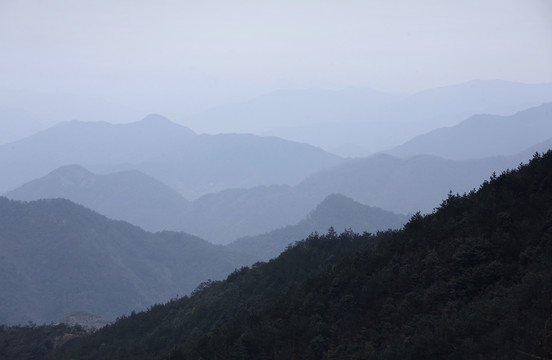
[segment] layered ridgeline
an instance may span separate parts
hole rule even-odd
[[[449,159],[464,159],[488,157],[502,155],[514,155],[538,143],[549,140],[552,133],[552,103],[547,103],[540,106],[522,111],[510,116],[484,115],[473,116],[452,127],[446,127],[437,129],[416,137],[402,145],[390,151],[390,154],[400,156],[410,156],[422,154],[434,155]]]
[[[437,128],[452,126],[475,114],[511,115],[516,112],[552,101],[552,84],[526,84],[495,80],[482,80],[426,90],[410,95],[400,95],[384,93],[365,88],[349,88],[337,91],[317,89],[291,90],[274,92],[240,103],[219,106],[187,118],[187,123],[210,132],[243,132],[274,135],[282,138],[316,145],[337,153],[350,156],[364,156],[396,146],[416,136]]]
[[[43,199],[64,198],[80,204],[112,219],[123,220],[139,226],[148,231],[175,230],[183,228],[182,223],[191,206],[187,200],[175,190],[155,179],[137,170],[132,170],[103,174],[95,174],[78,165],[68,165],[56,169],[47,175],[25,184],[5,194],[9,199],[28,201]]]
[[[61,197],[74,201],[112,218],[127,221],[151,231],[167,230],[184,231],[215,243],[227,244],[238,238],[263,234],[298,222],[303,219],[330,194],[342,194],[358,202],[397,213],[431,212],[449,191],[462,193],[476,187],[491,173],[515,167],[532,153],[550,148],[552,140],[548,140],[516,155],[470,160],[450,160],[428,155],[400,158],[383,154],[348,161],[310,176],[296,186],[282,185],[260,186],[247,189],[231,189],[203,196],[192,201],[188,201],[176,191],[155,179],[136,170],[116,172],[108,174],[95,174],[77,165],[62,167],[41,178],[32,181],[6,194],[10,198],[18,200],[32,200]],[[352,224],[327,224],[340,230]],[[388,227],[369,228],[363,230],[382,230]]]
[[[198,135],[187,128],[172,122],[158,115],[151,115],[135,123],[115,125],[103,122],[88,122],[74,121],[62,123],[22,140],[0,146],[0,170],[3,175],[0,181],[0,192],[5,192],[46,174],[61,166],[72,164],[78,164],[94,172],[112,172],[126,170],[138,170],[155,178],[170,186],[189,199],[208,193],[231,187],[249,187],[266,184],[295,184],[313,172],[339,163],[342,159],[313,146],[270,137],[264,137],[242,134]]]
[[[413,216],[401,231],[391,231],[374,235],[330,232],[322,236],[312,236],[288,249],[276,259],[234,272],[225,281],[204,283],[191,295],[119,320],[95,333],[70,342],[55,351],[56,359],[111,359],[122,358],[145,359],[282,359],[297,358],[310,359],[333,358],[404,359],[545,358],[551,356],[550,349],[543,349],[543,328],[550,315],[550,287],[552,276],[552,152],[534,157],[529,164],[484,182],[478,190],[462,196],[451,194],[433,214]]]
[[[150,231],[173,230],[183,230],[215,242],[229,241],[250,234],[258,234],[298,222],[304,213],[298,209],[306,208],[311,202],[300,206],[299,201],[306,197],[297,194],[288,186],[270,186],[267,196],[263,196],[262,187],[246,190],[233,190],[205,196],[190,203],[174,190],[149,176],[135,170],[118,172],[104,175],[94,174],[77,165],[69,165],[57,169],[46,176],[30,182],[6,194],[9,199],[28,201],[51,198],[65,198],[85,206],[110,218],[127,221]],[[363,205],[339,195],[333,194],[324,199],[321,193],[322,203],[296,225],[246,240],[240,241],[243,250],[264,258],[278,255],[288,243],[304,238],[314,231],[324,232],[332,226],[340,230],[348,228],[358,231],[374,231],[400,227],[406,221],[406,217]],[[233,194],[245,193],[252,198],[232,198]],[[291,212],[287,205],[296,210]]]
[[[0,324],[25,323],[29,321],[40,323],[58,320],[63,315],[74,310],[82,310],[111,319],[134,310],[142,310],[150,306],[190,292],[202,281],[224,277],[236,268],[253,262],[255,258],[237,253],[225,247],[213,245],[199,238],[182,233],[163,232],[154,234],[146,232],[135,226],[119,221],[114,221],[74,203],[63,199],[21,202],[0,198],[0,247],[2,251],[0,258]]]
[[[262,260],[266,261],[278,255],[287,247],[298,241],[307,237],[313,232],[324,233],[330,228],[340,231],[346,230],[356,232],[375,232],[384,230],[401,228],[408,219],[406,215],[401,215],[364,205],[342,195],[332,194],[325,199],[303,219],[296,224],[287,226],[261,235],[244,237],[236,240],[228,245],[232,249],[252,255]]]
[[[227,184],[208,188],[212,190],[235,184],[243,185],[276,181],[265,168],[255,165],[247,171],[237,171],[246,181],[239,180],[226,182],[227,175],[217,173],[224,167],[211,171],[208,166],[220,166],[219,160],[209,162],[219,155],[229,157],[224,166],[248,159],[248,155],[224,145],[223,137],[210,137],[213,146],[205,148],[191,146],[204,142],[203,137],[193,134],[190,130],[159,117],[151,117],[139,123],[118,126],[99,123],[70,123],[62,126],[81,130],[97,142],[103,136],[105,145],[100,152],[113,151],[111,155],[89,155],[93,159],[101,158],[107,163],[129,162],[122,167],[138,167],[147,172],[152,163],[173,165],[166,184],[146,175],[141,171],[110,171],[106,174],[88,171],[75,166],[59,168],[6,194],[10,198],[25,200],[55,197],[63,197],[82,204],[110,217],[127,221],[153,231],[167,229],[191,233],[215,243],[227,244],[240,237],[262,234],[300,221],[330,194],[342,194],[359,202],[397,213],[431,212],[449,190],[461,193],[477,186],[494,171],[498,173],[508,168],[515,167],[536,151],[543,151],[550,148],[551,140],[535,144],[550,135],[550,104],[505,117],[489,116],[474,117],[461,124],[472,124],[459,133],[455,130],[450,144],[473,150],[470,155],[481,159],[461,160],[450,160],[431,155],[419,155],[401,158],[382,154],[346,161],[307,176],[317,165],[300,169],[295,175],[307,177],[297,185],[268,185],[226,190],[208,194],[189,201],[168,186],[183,186],[192,192],[199,189],[190,183],[202,178]],[[291,151],[274,163],[271,159],[277,153],[264,152],[270,142],[280,140],[252,137],[264,143],[261,150],[250,150],[256,161],[277,170],[280,165],[293,168],[294,164],[281,165],[296,156]],[[70,160],[90,162],[88,157],[83,158],[79,143],[74,143],[75,155],[49,151],[57,163]],[[484,149],[491,143],[504,143],[508,136],[489,142],[503,132],[520,134],[520,142],[508,141],[509,146],[497,148],[490,153]],[[514,155],[481,158],[489,154],[514,152],[529,144],[530,148]],[[23,162],[36,165],[35,157],[43,152],[36,150]],[[298,163],[308,158],[302,151],[304,145],[283,143],[299,147]],[[438,145],[429,142],[425,152],[440,152]],[[55,137],[43,133],[36,136],[38,143]],[[179,155],[177,150],[187,146],[194,148],[193,152]],[[188,167],[186,157],[198,156],[198,162]],[[23,145],[19,142],[14,145],[19,155]],[[139,146],[123,144],[130,140],[138,142]],[[258,176],[247,176],[249,170],[259,172]],[[3,180],[13,175],[11,166]],[[45,148],[64,148],[46,143]],[[161,177],[170,173],[151,171]],[[72,142],[63,138],[59,143],[66,144]],[[86,149],[91,145],[81,139]],[[171,161],[182,155],[182,161]],[[236,135],[235,140],[248,138]],[[22,143],[34,143],[30,138]],[[464,146],[468,138],[472,145]],[[104,129],[96,134],[96,127]],[[186,179],[174,183],[181,176]],[[78,139],[84,135],[72,134]],[[2,156],[2,147],[0,147],[0,165]],[[167,155],[176,150],[176,155]]]

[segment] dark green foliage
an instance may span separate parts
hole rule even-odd
[[[214,347],[209,345],[211,336],[224,334],[226,330],[249,324],[250,319],[255,319],[261,312],[284,294],[291,291],[312,275],[329,271],[340,259],[372,241],[374,237],[368,234],[362,236],[351,233],[337,235],[333,230],[322,236],[313,235],[289,249],[278,258],[267,263],[258,263],[249,268],[243,268],[232,273],[226,281],[209,281],[202,284],[193,292],[192,296],[172,301],[165,305],[154,306],[149,311],[125,317],[98,332],[93,336],[85,338],[66,347],[64,351],[80,359],[119,358],[148,359],[157,357],[178,358],[178,353],[187,358],[192,354],[208,356],[212,350],[222,353],[231,353],[237,356],[241,353],[250,354],[253,349],[261,351],[263,347],[254,338],[259,335],[254,329],[249,329],[236,344],[230,343]],[[260,328],[263,324],[259,323],[255,325]]]
[[[26,326],[0,326],[0,359],[5,360],[37,360],[50,358],[56,349],[69,341],[71,341],[85,334],[84,330],[79,327],[70,327],[64,324],[44,326],[37,326],[31,323]]]
[[[544,349],[543,334],[545,321],[550,317],[550,300],[552,285],[552,152],[534,157],[530,164],[492,178],[476,190],[462,196],[451,194],[434,213],[424,216],[417,214],[399,231],[359,235],[348,232],[338,235],[332,229],[324,236],[314,235],[290,248],[276,259],[236,271],[223,281],[205,283],[190,297],[155,306],[148,311],[126,317],[94,334],[67,344],[55,356],[60,359],[336,359],[506,359],[550,358],[550,348]]]

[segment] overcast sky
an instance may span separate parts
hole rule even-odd
[[[365,86],[383,90],[408,92],[477,79],[500,79],[523,82],[552,82],[552,0],[546,0],[281,0],[275,1],[189,0],[0,0],[0,87],[48,92],[68,92],[91,95],[132,106],[131,98],[138,99],[143,107],[149,98],[153,107],[163,107],[163,101],[174,104],[184,97],[183,105],[215,103],[280,88],[324,87],[337,89],[352,86]]]

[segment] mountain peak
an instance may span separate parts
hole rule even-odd
[[[151,113],[153,114],[149,114],[141,120],[138,122],[143,123],[151,123],[155,124],[160,123],[164,123],[171,122],[169,119],[159,114]]]
[[[54,170],[49,174],[52,175],[69,175],[78,174],[87,175],[91,175],[91,174],[88,170],[81,166],[76,164],[72,164],[68,165],[65,165],[58,168]]]
[[[141,120],[134,123],[135,124],[152,130],[162,128],[171,128],[175,131],[179,133],[180,135],[185,134],[189,136],[196,135],[192,130],[187,127],[180,124],[176,123],[161,115],[152,113],[148,115]]]

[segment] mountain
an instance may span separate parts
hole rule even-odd
[[[400,146],[395,148],[387,153],[398,156],[410,156],[422,154],[429,154],[451,159],[458,159],[481,158],[502,155],[513,155],[535,144],[546,140],[552,133],[552,102],[537,107],[522,111],[510,116],[478,115],[471,117],[455,126],[437,129],[423,135],[418,136]]]
[[[296,223],[307,216],[309,212],[331,194],[341,194],[363,204],[400,214],[410,214],[420,211],[424,213],[432,212],[449,192],[462,194],[476,188],[494,172],[499,173],[508,169],[516,168],[520,163],[536,152],[544,152],[552,147],[551,139],[512,156],[499,156],[482,159],[462,160],[450,160],[428,155],[424,155],[402,158],[381,154],[350,160],[311,175],[295,186],[261,186],[249,189],[233,189],[206,195],[192,202],[193,211],[189,222],[184,225],[183,230],[194,233],[213,241],[226,244],[243,235],[258,235]],[[201,224],[213,224],[209,229]]]
[[[77,121],[62,123],[25,139],[0,146],[0,169],[4,175],[0,181],[0,192],[9,191],[27,182],[42,176],[59,167],[70,164],[78,164],[96,173],[112,172],[126,170],[138,170],[159,180],[175,189],[188,199],[194,198],[203,194],[232,187],[250,187],[263,184],[291,184],[299,182],[310,173],[339,163],[342,159],[314,147],[270,137],[262,137],[250,135],[226,134],[213,136],[207,135],[197,135],[189,129],[157,115],[152,115],[139,122],[127,124],[94,123]]]
[[[82,205],[110,218],[129,222],[149,231],[173,230],[181,229],[182,218],[189,212],[190,203],[174,190],[153,178],[136,170],[124,171],[102,175],[93,174],[79,165],[69,165],[58,168],[45,176],[25,184],[20,187],[5,194],[9,199],[28,201],[52,198],[64,198]]]
[[[288,249],[276,259],[233,272],[225,281],[205,282],[193,294],[121,319],[110,326],[67,343],[54,353],[54,359],[130,358],[135,359],[290,359],[356,358],[381,359],[429,359],[548,358],[552,353],[546,344],[552,334],[548,326],[550,314],[550,286],[552,276],[552,152],[535,156],[529,164],[486,181],[477,189],[465,195],[450,195],[433,214],[414,215],[402,230],[360,235],[351,232],[314,235]],[[41,334],[47,333],[48,328],[41,328]]]
[[[339,151],[342,156],[366,156],[398,146],[416,136],[438,128],[455,125],[473,115],[482,114],[508,115],[552,101],[552,84],[526,84],[495,80],[478,80],[455,85],[431,89],[408,95],[397,95],[378,92],[367,88],[352,88],[336,91],[316,89],[278,91],[243,102],[218,107],[187,118],[185,122],[206,131],[248,132],[260,135],[270,135],[290,140],[312,144],[332,152]]]
[[[246,189],[230,189],[202,196],[192,201],[188,201],[165,185],[137,171],[124,171],[103,175],[93,174],[76,166],[64,167],[6,194],[10,199],[33,200],[44,198],[63,197],[84,205],[109,217],[130,222],[147,230],[166,230],[185,231],[217,244],[227,244],[238,238],[263,234],[298,222],[330,194],[342,194],[356,201],[397,213],[431,212],[448,192],[459,193],[468,192],[489,177],[490,173],[517,167],[519,163],[536,152],[543,152],[552,147],[552,138],[515,155],[473,160],[449,160],[427,155],[402,158],[381,154],[365,158],[353,159],[310,176],[295,186],[283,185],[258,186]]]
[[[73,310],[81,310],[111,319],[134,310],[142,310],[152,305],[192,291],[202,280],[222,278],[236,268],[254,261],[250,256],[243,255],[221,246],[215,246],[199,238],[182,233],[166,232],[152,234],[124,222],[110,220],[90,210],[66,200],[59,199],[22,202],[0,198],[0,245],[2,252],[0,259],[0,323],[50,322]]]
[[[254,256],[262,260],[266,261],[280,254],[287,246],[307,237],[313,232],[324,233],[331,228],[339,230],[348,230],[356,232],[375,232],[390,229],[398,229],[407,221],[408,217],[361,204],[340,194],[332,194],[327,197],[301,221],[294,225],[290,225],[264,234],[237,239],[228,245],[231,249]]]
[[[355,159],[327,170],[312,175],[297,186],[297,191],[307,191],[314,194],[340,193],[362,203],[400,213],[431,212],[448,192],[459,193],[467,192],[475,187],[484,180],[494,171],[499,172],[518,165],[517,157],[496,157],[477,160],[454,161],[432,156],[424,155],[402,158],[380,154],[364,158]]]

